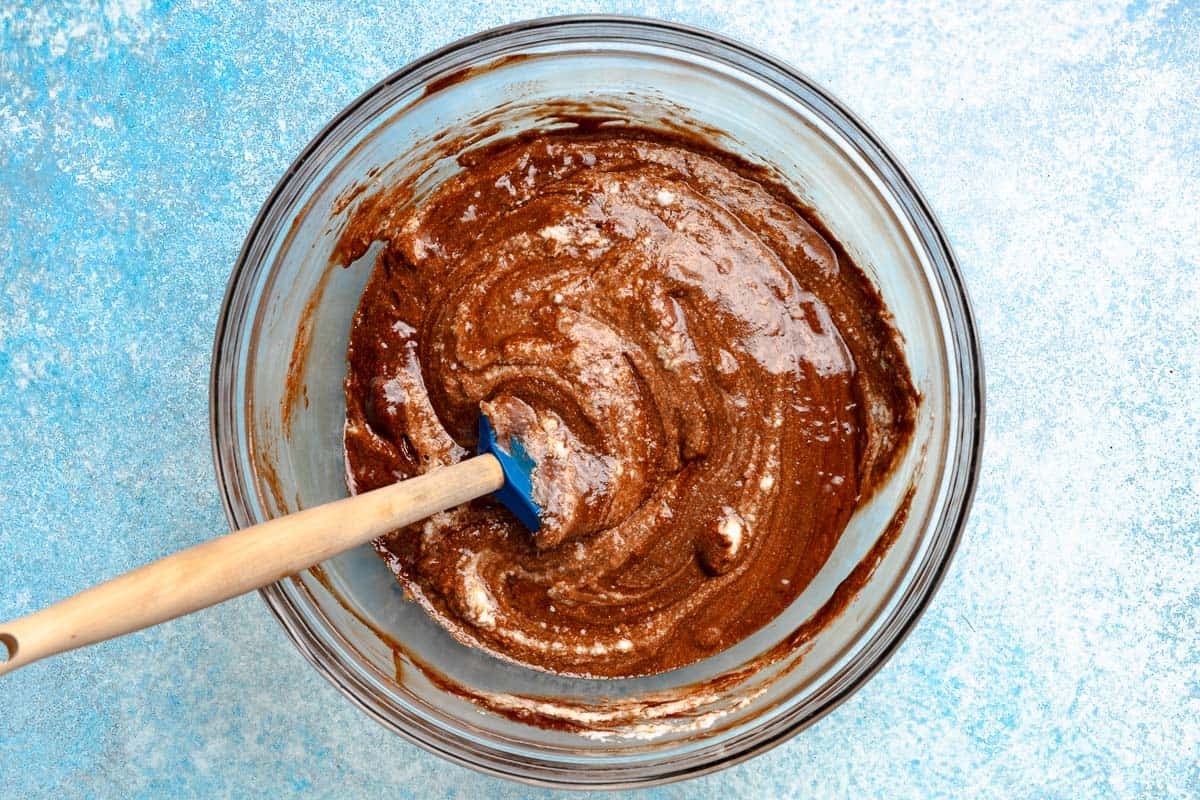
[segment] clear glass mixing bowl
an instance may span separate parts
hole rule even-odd
[[[915,438],[889,484],[857,514],[819,577],[779,619],[733,648],[691,667],[650,678],[604,681],[560,678],[505,663],[458,644],[403,595],[383,563],[366,546],[264,590],[262,595],[300,651],[346,696],[393,731],[448,759],[497,775],[554,786],[617,787],[668,781],[728,767],[780,742],[827,713],[872,675],[909,631],[943,576],[967,515],[979,462],[983,424],[982,367],[968,301],[949,245],[918,189],[871,132],[827,93],[785,64],[711,33],[656,21],[603,17],[536,20],[485,32],[431,54],[387,78],[350,105],[308,145],[273,191],[253,225],[231,279],[216,333],[211,390],[211,417],[216,470],[230,524],[238,528],[346,495],[341,447],[345,353],[350,319],[371,266],[371,253],[347,269],[330,268],[330,256],[354,186],[368,178],[384,182],[415,174],[427,190],[457,169],[452,160],[426,158],[447,134],[509,135],[547,123],[538,110],[551,101],[571,100],[647,126],[673,125],[714,131],[722,146],[774,169],[821,217],[876,283],[903,334],[906,356],[922,399]],[[674,715],[648,705],[643,726],[604,739],[544,728],[485,712],[413,666],[424,663],[448,679],[481,692],[606,708],[728,674],[783,639],[816,611],[871,548],[910,486],[914,489],[910,512],[895,542],[844,613],[766,675],[749,675],[723,688],[701,711]]]

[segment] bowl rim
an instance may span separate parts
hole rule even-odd
[[[950,332],[960,356],[957,380],[963,411],[956,461],[946,463],[950,476],[944,513],[926,524],[926,530],[949,529],[946,546],[923,581],[918,574],[909,590],[918,596],[896,606],[882,628],[890,628],[881,648],[854,676],[807,715],[795,715],[776,729],[747,743],[741,735],[695,765],[695,757],[706,754],[703,746],[676,767],[670,758],[619,765],[645,774],[632,775],[613,770],[610,778],[592,779],[583,775],[602,766],[571,770],[570,765],[517,760],[496,749],[486,760],[461,751],[456,737],[422,721],[409,730],[388,717],[351,687],[360,680],[328,656],[328,646],[295,616],[293,605],[278,583],[262,588],[259,594],[301,654],[349,700],[390,731],[440,757],[488,775],[551,788],[615,789],[652,786],[708,774],[743,762],[786,741],[833,711],[869,681],[899,648],[920,619],[944,579],[963,535],[979,479],[985,432],[985,391],[984,364],[973,310],[954,251],[930,205],[910,175],[872,129],[836,97],[788,63],[720,33],[677,22],[629,15],[587,14],[536,18],[494,27],[457,40],[420,57],[378,81],[343,108],[305,146],[276,183],[251,224],[228,281],[215,328],[209,384],[210,445],[223,508],[232,530],[248,525],[234,495],[235,471],[220,448],[228,426],[221,413],[222,388],[231,380],[223,368],[227,351],[234,350],[247,312],[247,276],[260,235],[297,174],[333,133],[388,87],[406,80],[419,87],[414,78],[449,57],[492,41],[532,31],[551,31],[602,25],[643,38],[658,33],[689,40],[702,55],[745,73],[747,65],[729,60],[729,53],[779,74],[813,94],[850,125],[849,143],[881,176],[893,191],[901,190],[913,208],[905,208],[918,235],[939,263],[936,274],[951,317],[959,317]],[[775,87],[802,103],[793,88],[775,83]]]

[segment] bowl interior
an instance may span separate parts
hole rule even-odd
[[[217,376],[217,398],[231,416],[217,443],[233,517],[243,525],[346,495],[341,444],[345,353],[351,317],[373,264],[374,250],[346,269],[330,267],[331,251],[351,209],[338,203],[370,174],[381,184],[415,176],[426,191],[457,169],[452,159],[436,158],[444,133],[482,140],[554,124],[545,109],[556,104],[645,126],[713,130],[720,146],[773,169],[822,219],[874,281],[895,318],[921,402],[915,437],[886,487],[855,515],[827,565],[784,615],[732,649],[692,666],[650,678],[610,681],[560,678],[509,664],[458,644],[403,594],[384,564],[365,546],[269,590],[268,599],[307,655],[362,705],[394,728],[451,757],[511,775],[537,778],[574,769],[660,775],[711,761],[715,745],[734,755],[770,733],[816,717],[854,687],[888,651],[928,591],[929,569],[939,569],[948,553],[947,540],[934,535],[954,513],[953,483],[964,445],[960,346],[938,259],[912,201],[882,176],[851,122],[815,92],[806,98],[763,67],[756,76],[737,63],[737,52],[722,58],[659,35],[654,39],[583,37],[515,37],[445,54],[421,66],[427,75],[475,66],[427,95],[419,69],[405,80],[378,87],[335,123],[274,197],[253,235],[233,294],[240,297]],[[485,712],[424,674],[419,663],[477,691],[604,708],[713,678],[755,658],[813,615],[874,545],[910,488],[911,510],[895,542],[847,609],[798,652],[772,669],[781,677],[752,676],[729,686],[694,713],[645,721],[606,738],[549,730]]]

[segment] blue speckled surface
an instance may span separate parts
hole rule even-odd
[[[254,213],[292,157],[332,115],[376,80],[420,54],[487,25],[573,9],[651,13],[714,28],[768,50],[806,71],[868,120],[918,179],[956,245],[978,314],[988,370],[988,450],[972,521],[943,590],[904,647],[867,687],[814,728],[764,757],[718,775],[653,791],[652,796],[1200,797],[1200,132],[1200,7],[1186,3],[1002,3],[983,11],[906,2],[568,4],[511,2],[183,5],[126,1],[0,9],[0,619],[10,617],[224,529],[209,457],[206,398],[211,336],[227,276]],[[309,796],[520,797],[540,794],[444,763],[393,737],[350,706],[305,664],[255,596],[138,635],[42,663],[0,681],[0,793],[5,797]]]

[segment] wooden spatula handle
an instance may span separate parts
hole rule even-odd
[[[499,489],[505,480],[495,456],[483,455],[383,488],[288,515],[211,540],[115,578],[32,614],[0,626],[0,644],[7,646],[8,660],[4,661],[5,647],[0,646],[0,675],[48,656],[156,625],[262,587],[371,540],[387,532]]]

